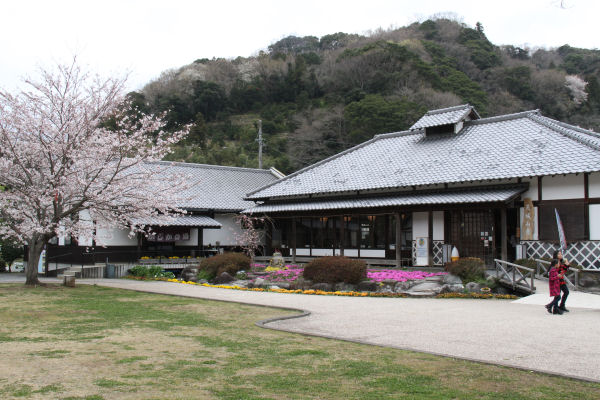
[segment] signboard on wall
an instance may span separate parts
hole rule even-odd
[[[429,256],[428,251],[429,247],[428,238],[426,237],[416,237],[416,266],[424,266],[429,264]]]
[[[157,228],[152,234],[148,236],[147,240],[150,242],[158,242],[162,243],[166,242],[185,241],[190,239],[190,229],[188,228],[172,227],[168,228]]]

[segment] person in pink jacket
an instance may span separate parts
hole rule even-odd
[[[545,306],[548,312],[554,314],[563,314],[563,311],[559,307],[559,302],[561,298],[560,284],[561,274],[559,270],[559,263],[558,259],[553,259],[550,265],[549,276],[549,286],[550,296],[554,296],[553,301]]]

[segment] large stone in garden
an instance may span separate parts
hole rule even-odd
[[[180,279],[186,281],[197,282],[197,280],[198,268],[193,266],[186,266],[182,271],[180,275]]]
[[[358,284],[357,289],[359,291],[368,291],[372,292],[377,291],[377,290],[379,286],[377,282],[369,281],[363,281]]]
[[[223,272],[215,279],[214,283],[217,284],[223,284],[233,282],[235,279],[230,274],[226,272]]]
[[[409,294],[421,294],[419,293],[426,294],[434,295],[439,294],[442,288],[441,284],[437,282],[421,282],[411,287],[407,292]]]
[[[295,290],[297,289],[304,290],[308,290],[312,286],[313,282],[310,280],[303,278],[305,277],[299,276],[295,281],[291,283],[290,288]]]
[[[466,284],[465,287],[468,292],[473,292],[478,293],[481,291],[482,285],[478,283],[474,282],[470,282]]]
[[[402,282],[397,282],[394,288],[395,293],[404,292],[410,289],[416,283],[413,281],[406,281]]]
[[[286,289],[286,290],[290,289],[290,283],[286,282],[278,282],[274,284],[281,289]],[[274,286],[270,287],[273,288],[273,287]]]
[[[386,279],[380,282],[384,285],[385,285],[393,287],[396,285],[397,281],[393,279]]]
[[[246,280],[236,280],[232,282],[231,281],[231,286],[248,287],[248,281]]]
[[[356,290],[356,285],[351,284],[342,282],[338,283],[337,282],[334,286],[334,290],[336,291],[345,292],[352,292]]]
[[[444,284],[441,288],[440,294],[441,293],[462,293],[464,290],[464,286],[461,282],[460,284]]]
[[[454,285],[455,284],[463,284],[462,280],[459,276],[451,274],[448,274],[444,276],[443,281],[444,284]]]
[[[264,287],[266,282],[265,279],[261,278],[257,278],[251,286],[256,288],[260,288]]]

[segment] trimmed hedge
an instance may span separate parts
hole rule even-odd
[[[304,269],[303,273],[303,277],[317,283],[329,283],[333,284],[341,282],[352,284],[356,284],[367,278],[367,267],[364,261],[350,259],[345,257],[337,256],[330,256],[317,258],[308,263]]]
[[[484,262],[480,258],[465,257],[453,262],[445,264],[445,270],[450,273],[458,276],[465,282],[476,281],[484,278],[485,268]]]
[[[235,276],[237,272],[242,270],[246,271],[250,270],[250,258],[242,253],[223,253],[225,254],[218,255],[204,259],[199,266],[199,270],[205,272],[206,276],[210,277],[210,281],[225,271],[232,276]]]

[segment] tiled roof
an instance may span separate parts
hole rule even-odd
[[[143,221],[143,224],[145,225],[172,226],[200,227],[209,228],[221,228],[222,225],[217,221],[207,216],[199,215],[180,215],[175,217],[174,217],[167,223],[162,222],[157,219],[151,219]]]
[[[248,198],[258,200],[263,199],[292,197],[372,190],[396,190],[409,187],[453,183],[489,181],[513,178],[600,171],[600,135],[541,116],[537,110],[465,122],[463,129],[456,134],[446,134],[427,136],[420,130],[380,135],[364,143],[294,173],[281,180],[249,194]]]
[[[197,210],[230,211],[240,211],[253,205],[253,203],[244,200],[245,195],[249,192],[278,180],[279,177],[276,170],[267,170],[199,164],[172,162],[163,161],[152,163],[166,168],[165,175],[175,175],[185,177],[191,184],[189,188],[182,193],[182,197],[186,199],[184,203],[179,205],[181,208]]]
[[[376,208],[402,206],[476,203],[505,202],[515,197],[527,189],[522,186],[507,186],[509,187],[486,188],[450,191],[446,192],[410,193],[400,195],[359,198],[338,199],[332,200],[301,201],[281,203],[270,203],[254,207],[243,211],[245,213],[271,213],[297,211],[335,210],[365,208]]]
[[[429,111],[414,124],[409,128],[412,130],[425,128],[449,124],[454,124],[466,118],[470,113],[476,118],[480,118],[473,107],[467,104],[453,107]]]

